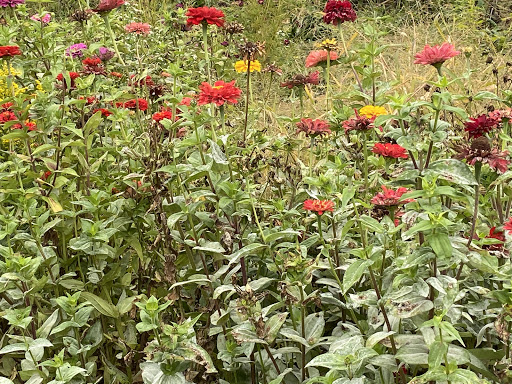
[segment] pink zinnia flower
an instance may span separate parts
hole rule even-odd
[[[127,24],[124,28],[126,32],[140,34],[148,35],[150,33],[151,27],[149,24],[145,23],[132,22],[134,23]]]
[[[460,51],[455,50],[454,45],[448,43],[444,43],[441,45],[436,45],[432,47],[427,44],[422,51],[416,54],[414,64],[431,65],[435,67],[441,75],[440,71],[442,64],[447,60],[460,54]]]
[[[48,24],[51,20],[51,15],[50,13],[46,13],[42,18],[38,15],[40,14],[36,14],[30,17],[30,19],[34,21],[41,22],[44,24]]]
[[[327,62],[327,57],[328,51],[326,50],[314,50],[309,53],[309,54],[306,59],[305,65],[308,69],[309,68],[324,64]],[[332,61],[338,59],[338,55],[335,51],[330,51],[330,60]]]
[[[333,212],[334,208],[334,202],[330,200],[313,200],[309,199],[304,201],[303,205],[303,209],[315,212],[319,215],[321,215],[325,212]]]
[[[413,199],[406,199],[402,200],[401,198],[403,194],[404,194],[410,191],[407,188],[401,187],[396,190],[390,189],[383,185],[381,187],[383,191],[378,193],[371,199],[371,203],[375,205],[382,206],[395,206],[408,203],[414,201]]]

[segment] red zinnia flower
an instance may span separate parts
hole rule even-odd
[[[36,123],[28,120],[26,120],[24,124],[13,124],[15,125],[11,126],[11,129],[23,129],[23,127],[27,127],[27,130],[30,131],[35,131],[37,128]]]
[[[21,55],[22,53],[19,47],[17,46],[0,46],[0,57],[12,57],[17,55]]]
[[[101,112],[101,114],[103,117],[107,117],[111,115],[112,115],[112,111],[111,113],[108,109],[102,108],[98,108],[93,111],[93,113]]]
[[[197,8],[189,8],[186,13],[187,18],[188,16],[187,23],[189,25],[198,25],[202,23],[213,24],[219,27],[223,27],[225,20],[223,11],[213,7],[199,7]]]
[[[378,193],[371,199],[371,203],[375,205],[382,206],[395,206],[408,203],[414,201],[414,199],[407,199],[401,200],[402,195],[410,191],[407,188],[401,187],[396,190],[390,189],[383,185],[381,187],[383,191]]]
[[[416,54],[414,64],[431,65],[435,67],[441,75],[440,71],[442,64],[447,60],[460,54],[460,51],[455,50],[454,45],[448,43],[444,43],[441,45],[436,45],[432,47],[427,44],[422,51]]]
[[[385,143],[376,143],[372,149],[372,153],[378,154],[385,157],[400,158],[408,158],[407,150],[401,146],[397,144]]]
[[[173,119],[172,111],[168,110],[162,110],[164,111],[156,112],[157,113],[153,114],[152,119],[157,122],[159,122],[163,120],[163,119],[167,119],[172,121]]]
[[[101,59],[94,57],[90,57],[83,60],[82,63],[85,66],[96,66],[101,64]]]
[[[341,23],[348,21],[354,22],[357,17],[355,12],[352,7],[351,1],[333,0],[328,0],[325,6],[323,19],[325,23],[337,25]]]
[[[235,80],[228,83],[223,81],[219,80],[212,86],[206,82],[203,82],[199,87],[200,92],[198,99],[198,104],[203,105],[211,103],[214,103],[218,106],[224,105],[227,102],[234,104],[236,104],[241,94],[241,90],[234,86]]]
[[[116,103],[116,107],[122,107],[128,109],[132,109],[136,110],[137,109],[141,111],[145,111],[148,109],[148,105],[147,101],[141,98],[137,98],[139,99],[133,99],[123,103],[122,102]]]
[[[155,84],[152,79],[152,77],[148,75],[144,78],[141,79],[137,81],[132,81],[135,79],[136,75],[131,75],[129,85],[133,86],[137,86],[141,87],[142,86],[146,86],[151,87],[155,85]]]
[[[300,122],[296,123],[297,129],[296,133],[304,132],[307,135],[317,137],[315,136],[327,135],[331,133],[328,122],[318,119],[315,120],[302,118]]]
[[[8,110],[1,113],[0,114],[0,124],[3,124],[9,121],[17,120],[17,118],[15,114],[12,111]]]
[[[508,234],[512,234],[512,217],[510,218],[509,218],[507,222],[504,224],[503,229],[507,231]]]
[[[51,175],[53,173],[50,171],[46,171],[41,177],[41,179],[46,181]]]
[[[101,13],[104,12],[108,12],[114,9],[119,7],[125,3],[124,0],[100,0],[98,7],[93,11]]]
[[[485,114],[483,114],[475,118],[470,118],[470,121],[465,123],[465,129],[468,133],[470,138],[477,138],[491,131],[498,126],[502,119],[497,120],[495,117],[491,117]]]
[[[309,199],[303,202],[303,209],[315,212],[321,215],[325,212],[330,211],[328,212],[333,212],[334,208],[334,202],[330,200],[313,200]]]
[[[327,62],[327,58],[328,52],[327,50],[314,50],[309,53],[309,54],[306,59],[305,64],[306,68],[309,68],[328,63]],[[329,51],[330,60],[332,61],[338,59],[338,55],[337,53],[333,51]]]
[[[110,75],[114,77],[120,78],[124,77],[122,76],[124,75],[118,72],[111,72]]]
[[[76,72],[69,72],[69,76],[71,81],[71,85],[70,83],[71,88],[75,88],[75,79],[79,78],[80,76],[80,74]],[[63,73],[59,73],[61,74],[57,75],[56,80],[60,81],[64,83],[64,87],[66,87],[64,75]]]
[[[505,241],[505,233],[502,231],[496,231],[496,227],[494,225],[490,230],[489,234],[484,238],[489,239],[494,239],[498,240],[503,243],[483,245],[482,248],[492,251],[499,251],[503,249],[503,244]]]
[[[1,104],[0,107],[2,111],[8,110],[12,109],[11,108],[14,104],[13,102],[9,102],[7,103]]]
[[[133,22],[134,23],[127,24],[124,28],[126,32],[140,34],[148,35],[150,33],[151,27],[149,24],[145,23]]]

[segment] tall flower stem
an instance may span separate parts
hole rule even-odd
[[[247,134],[248,120],[249,105],[250,95],[250,73],[251,62],[250,58],[247,58],[247,71],[246,92],[245,111],[244,126],[243,139],[243,143],[245,143]]]
[[[366,192],[368,189],[368,150],[367,145],[368,137],[367,132],[363,132],[363,145],[364,165],[364,186]]]
[[[126,65],[121,56],[118,48],[115,36],[110,24],[109,17],[109,13],[106,13],[103,17],[105,24],[106,27],[109,33],[114,49],[119,60],[122,65],[124,66]]]
[[[475,187],[475,193],[474,208],[472,220],[472,224],[470,232],[468,241],[466,245],[469,250],[472,242],[476,227],[476,223],[479,209],[479,205],[480,183],[480,178],[482,163],[479,161],[475,163],[475,177],[477,184]],[[458,270],[456,275],[456,279],[459,280],[461,275],[464,264],[465,263],[461,262]]]
[[[313,176],[314,160],[314,148],[315,140],[314,136],[311,136],[310,147],[309,169],[309,176],[311,177]]]
[[[7,67],[8,71],[7,83],[9,88],[11,92],[11,96],[14,98],[15,97],[15,93],[13,77],[11,70],[11,67],[10,60],[6,60]]]
[[[205,55],[205,59],[207,67],[207,74],[208,82],[211,83],[211,65],[209,57],[208,38],[208,26],[206,22],[203,22],[202,26],[203,42],[203,46]]]
[[[329,100],[330,80],[330,51],[328,48],[327,53],[327,61],[325,73],[326,73],[325,78],[326,76],[326,109],[329,110]]]

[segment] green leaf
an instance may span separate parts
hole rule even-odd
[[[270,344],[273,343],[286,319],[288,315],[288,311],[283,313],[280,313],[273,316],[266,322],[265,327],[266,334],[265,337],[265,341]]]
[[[396,332],[392,331],[386,332],[381,331],[373,334],[367,339],[366,343],[366,347],[369,348],[373,348],[376,344],[394,334]]]
[[[334,370],[342,371],[347,369],[346,360],[346,356],[338,354],[332,353],[326,353],[319,355],[312,359],[305,367],[322,367]]]
[[[369,266],[373,264],[373,260],[364,260],[358,259],[351,264],[345,272],[343,278],[343,293],[347,293],[347,292],[362,276]]]
[[[428,238],[429,243],[432,249],[437,256],[442,259],[451,259],[453,251],[452,245],[448,236],[446,233],[437,232],[430,235]]]
[[[207,252],[216,253],[222,254],[226,252],[222,245],[218,242],[205,241],[204,239],[200,239],[200,245],[194,247],[193,249],[195,250]]]
[[[476,186],[478,184],[475,178],[474,174],[468,166],[464,163],[458,160],[454,159],[444,159],[433,162],[425,172],[426,175],[431,174],[437,176],[442,179],[449,181],[455,184],[462,185]]]
[[[429,369],[433,369],[441,365],[448,351],[448,344],[440,341],[435,341],[430,347],[429,351],[428,360]]]
[[[119,318],[119,312],[115,306],[109,303],[105,300],[89,292],[82,292],[80,296],[81,299],[84,299],[91,303],[94,308],[103,315],[114,318]]]
[[[238,263],[241,258],[253,254],[262,249],[266,247],[266,245],[258,243],[252,243],[240,249],[234,253],[228,256],[227,258],[229,261],[229,265],[232,265]]]
[[[360,218],[361,221],[364,226],[371,231],[378,233],[383,233],[385,232],[384,228],[379,221],[369,216],[365,215],[361,215]]]

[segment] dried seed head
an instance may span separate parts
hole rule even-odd
[[[243,25],[237,22],[233,22],[229,23],[226,23],[224,27],[227,33],[231,34],[231,35],[235,34],[239,34],[243,32],[245,28]]]
[[[475,151],[479,151],[486,152],[491,151],[491,145],[489,141],[486,137],[482,136],[479,137],[474,139],[471,144],[471,149]]]

